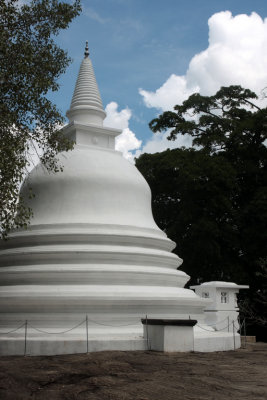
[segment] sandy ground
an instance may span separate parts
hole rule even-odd
[[[145,352],[104,352],[74,355],[42,357],[0,357],[0,400],[36,399],[41,400],[47,399],[54,400],[60,399],[117,400],[205,400],[226,400],[231,399],[254,400],[267,400],[267,343],[258,343],[236,351],[211,353],[171,353]]]

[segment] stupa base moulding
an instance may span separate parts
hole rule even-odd
[[[19,355],[28,355],[32,356],[47,355],[58,355],[105,351],[141,351],[150,350],[174,352],[186,352],[190,351],[203,352],[225,351],[234,350],[240,348],[240,335],[235,332],[235,339],[233,339],[233,334],[216,332],[204,335],[194,329],[193,332],[193,346],[189,348],[187,342],[179,341],[175,340],[166,347],[162,347],[154,346],[151,342],[152,336],[147,341],[147,337],[142,335],[122,334],[113,338],[111,335],[93,336],[89,336],[87,341],[85,332],[78,334],[65,334],[59,337],[53,337],[59,335],[37,335],[29,330],[26,339],[24,334],[15,334],[3,337],[0,342],[0,355],[6,356]],[[179,338],[179,333],[176,333]]]

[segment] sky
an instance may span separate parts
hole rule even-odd
[[[182,136],[172,143],[166,139],[167,133],[153,135],[147,124],[163,111],[172,109],[175,104],[180,104],[192,93],[199,92],[204,95],[213,95],[222,85],[239,84],[256,92],[260,96],[267,83],[267,0],[167,0],[163,2],[158,0],[83,0],[83,11],[74,21],[67,30],[61,32],[55,41],[66,50],[73,61],[59,81],[61,87],[57,93],[50,94],[50,98],[58,107],[65,114],[70,105],[71,99],[87,39],[89,43],[90,55],[107,117],[104,124],[111,127],[122,129],[122,134],[117,138],[116,149],[122,152],[131,162],[143,152],[152,153],[171,148],[191,145],[190,138]]]

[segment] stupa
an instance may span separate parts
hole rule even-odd
[[[183,260],[171,252],[175,245],[156,224],[152,216],[150,187],[135,166],[128,162],[115,148],[115,139],[122,131],[102,126],[105,115],[88,50],[86,45],[85,56],[82,61],[70,107],[67,113],[69,123],[64,129],[64,134],[75,142],[74,151],[59,154],[59,163],[64,167],[63,172],[49,173],[39,164],[31,171],[22,189],[22,194],[33,211],[33,217],[28,230],[17,230],[12,232],[8,241],[1,244],[0,259],[1,264],[0,317],[0,354],[57,354],[105,350],[146,350],[146,340],[143,336],[142,318],[195,319],[204,325],[204,309],[209,300],[201,298],[191,290],[183,288],[190,276],[178,269]],[[30,187],[36,196],[30,199],[26,196]],[[201,338],[203,344],[209,334],[203,331]]]

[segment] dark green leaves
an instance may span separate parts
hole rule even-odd
[[[152,190],[153,212],[157,223],[177,245],[176,253],[184,259],[184,269],[192,278],[192,283],[213,280],[225,280],[250,284],[252,304],[255,292],[263,293],[263,280],[259,278],[259,260],[266,260],[267,226],[267,108],[260,109],[258,105],[253,103],[257,98],[256,94],[239,86],[222,87],[214,96],[191,95],[182,105],[175,106],[173,111],[165,112],[149,124],[154,133],[169,130],[169,139],[174,140],[179,135],[189,134],[193,139],[193,147],[189,149],[182,148],[155,154],[143,154],[135,163],[147,180]]]
[[[234,146],[246,145],[247,146],[256,142],[259,144],[264,142],[267,137],[267,110],[262,110],[255,104],[252,101],[257,98],[256,94],[239,86],[231,86],[229,87],[223,87],[213,96],[207,97],[197,93],[190,96],[182,105],[178,105],[174,107],[175,112],[165,112],[149,124],[153,132],[161,132],[170,129],[169,139],[174,140],[178,134],[190,134],[193,138],[193,144],[203,147],[211,153],[219,151],[226,151]]]
[[[53,39],[61,29],[66,29],[74,17],[78,15],[81,9],[79,0],[74,1],[72,5],[67,2],[52,0],[33,0],[28,4],[19,7],[16,0],[0,0],[0,55],[1,59],[0,82],[1,86],[0,97],[0,106],[1,124],[0,137],[1,142],[0,151],[0,160],[1,198],[0,208],[1,222],[1,232],[4,237],[13,226],[26,226],[28,222],[31,212],[25,208],[19,198],[19,189],[27,170],[29,148],[34,144],[41,148],[43,153],[42,162],[48,170],[56,171],[60,168],[56,161],[56,154],[60,151],[72,149],[72,144],[65,139],[58,127],[63,123],[64,118],[54,105],[45,97],[49,90],[58,91],[58,78],[66,69],[70,61],[65,51],[58,47]]]

